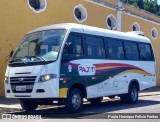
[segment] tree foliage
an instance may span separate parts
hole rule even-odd
[[[157,0],[121,0],[122,2],[127,3],[136,7],[140,7],[138,8],[143,9],[147,11],[157,15],[160,16],[160,4],[159,6]]]

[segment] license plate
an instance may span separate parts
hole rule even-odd
[[[26,86],[16,86],[16,91],[26,91]]]

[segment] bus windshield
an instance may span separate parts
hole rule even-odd
[[[54,61],[57,59],[60,48],[61,45],[65,35],[66,30],[60,29],[57,29],[53,30],[48,30],[37,32],[31,33],[25,36],[23,40],[22,40],[20,44],[15,51],[12,58],[10,62],[13,63],[24,63],[31,62],[48,61]]]

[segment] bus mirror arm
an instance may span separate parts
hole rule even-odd
[[[14,52],[13,50],[12,50],[9,55],[9,58],[11,58]]]
[[[65,46],[65,52],[64,50],[65,54],[71,54],[72,50],[71,52],[72,48],[71,43],[66,43]]]
[[[72,51],[71,50],[71,45],[72,44],[66,43],[64,49],[62,57],[62,62],[63,62],[67,61],[65,60],[68,59],[69,55],[69,53],[70,55]]]

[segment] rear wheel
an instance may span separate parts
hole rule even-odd
[[[81,91],[82,90],[76,89],[78,88],[75,88],[71,89],[71,90],[67,99],[66,100],[66,108],[71,112],[78,112],[82,109],[83,105],[83,95]]]
[[[90,104],[100,104],[103,98],[104,97],[99,97],[97,98],[91,98],[87,100],[90,102],[92,103]]]
[[[138,87],[135,85],[131,85],[129,89],[129,92],[128,93],[121,96],[121,101],[125,103],[128,103],[133,104],[137,103],[138,99]]]
[[[138,99],[138,89],[136,85],[132,85],[129,90],[128,97],[128,102],[132,104],[137,103]]]
[[[36,104],[29,102],[26,100],[20,100],[20,104],[23,110],[27,111],[31,111],[36,110],[36,109],[38,106],[38,104]]]

